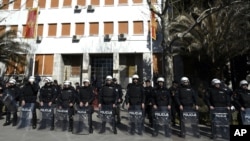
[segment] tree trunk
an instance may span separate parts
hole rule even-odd
[[[171,49],[171,46],[169,46],[169,40],[168,42],[169,33],[168,26],[169,22],[169,18],[168,14],[165,14],[159,18],[161,18],[162,31],[161,29],[163,38],[162,39],[162,46],[164,54],[164,67],[165,83],[167,88],[171,87],[174,76],[173,65],[173,57]]]

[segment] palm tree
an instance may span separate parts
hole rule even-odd
[[[189,13],[184,11],[178,16],[168,25],[170,42],[170,46],[173,52],[191,56],[198,59],[201,63],[205,63],[210,64],[211,68],[214,68],[209,73],[215,77],[223,78],[223,69],[225,66],[233,57],[249,53],[250,51],[250,45],[249,47],[250,37],[249,31],[250,25],[250,17],[249,13],[250,9],[250,4],[248,0],[235,1],[237,0],[229,2],[217,1],[213,1],[207,5],[210,7],[206,10],[204,6],[198,5],[194,6],[194,10]]]
[[[10,30],[0,35],[0,62],[4,64],[5,66],[16,67],[16,63],[18,63],[20,65],[26,65],[26,54],[28,53],[29,49],[30,46],[26,43],[21,42],[17,40],[17,32],[14,30]],[[15,73],[18,73],[18,70],[16,70],[17,72]]]

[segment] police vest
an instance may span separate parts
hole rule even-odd
[[[164,89],[156,89],[155,94],[156,92],[156,104],[159,106],[165,106],[169,105],[169,101],[170,95],[169,91],[167,89],[163,88]]]
[[[227,103],[228,102],[227,99],[228,101],[227,96],[228,96],[226,92],[227,91],[225,91],[222,89],[212,88],[211,90],[210,88],[211,100],[211,104],[212,102],[213,106],[218,107],[223,107],[228,106]]]
[[[243,106],[245,106],[245,108],[250,108],[250,91],[248,90],[243,91],[243,90],[238,93],[240,94],[242,98]]]
[[[44,99],[44,102],[50,102],[53,98],[54,96],[53,95],[55,91],[54,87],[44,87],[43,89],[42,87],[42,91],[41,96],[43,101]]]
[[[180,88],[179,91],[179,99],[182,105],[185,106],[192,106],[194,104],[193,97],[194,92],[193,91],[191,88]]]
[[[68,102],[72,101],[73,97],[74,97],[74,93],[73,90],[69,89],[67,90],[62,90],[62,94],[61,99],[63,102]]]

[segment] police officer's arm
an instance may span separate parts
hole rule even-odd
[[[118,88],[119,98],[121,102],[123,101],[122,97],[123,97],[122,89],[121,85],[118,85]]]
[[[192,91],[192,97],[194,105],[197,106],[197,101],[198,97],[196,92],[192,89],[193,93]]]
[[[127,87],[127,89],[125,97],[125,103],[128,104],[129,104],[129,98],[130,100],[129,94],[130,96],[130,85],[132,84],[128,84]]]
[[[156,105],[156,90],[152,90],[152,97],[151,101],[152,105]]]
[[[168,90],[167,98],[169,103],[168,104],[167,106],[171,106],[172,102],[172,100],[171,95],[172,95],[170,90]]]
[[[211,97],[210,91],[208,88],[205,93],[204,101],[205,103],[208,107],[210,110],[210,106],[213,106],[210,101]]]
[[[176,102],[179,107],[181,104],[179,97],[179,90],[177,90],[175,94],[175,98],[174,96]]]
[[[99,104],[102,104],[103,102],[103,89],[100,89],[98,97]]]
[[[231,99],[229,94],[227,92],[226,97],[227,102],[226,100],[227,104],[226,102],[228,108],[229,107],[231,106]]]
[[[236,91],[235,91],[232,96],[232,101],[233,105],[237,108],[236,109],[240,110],[242,106],[242,104],[240,103],[242,103],[241,100],[242,102],[242,98],[240,94]]]
[[[94,92],[94,88],[93,87],[89,88],[92,89],[90,91],[90,95],[88,103],[91,104],[93,103],[91,102],[93,102],[95,97],[93,96],[95,96]]]
[[[144,93],[144,89],[142,84],[141,89],[141,99],[142,97],[141,102],[143,104],[145,104],[146,97]]]
[[[43,86],[40,90],[40,93],[38,99],[40,102],[43,102],[43,92],[44,94],[43,90]]]

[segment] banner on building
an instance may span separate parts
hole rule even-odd
[[[34,9],[30,9],[28,12],[27,20],[25,29],[24,34],[24,38],[35,38],[36,36],[36,25],[38,14],[38,8],[32,8]]]
[[[155,40],[156,40],[156,35],[157,37],[156,33],[157,29],[157,23],[155,15],[155,13],[151,11],[151,38]]]

